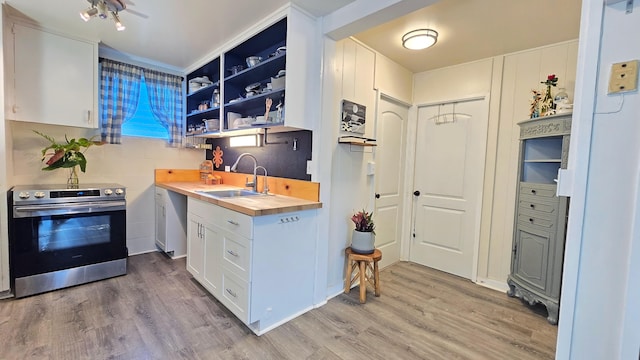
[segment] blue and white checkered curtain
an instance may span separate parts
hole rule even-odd
[[[168,130],[169,136],[168,142],[170,146],[178,147],[182,145],[183,135],[183,113],[182,106],[183,102],[182,85],[182,78],[179,76],[172,75],[149,69],[145,69],[144,74],[152,112],[163,126]]]
[[[104,58],[101,62],[100,82],[101,110],[101,133],[102,141],[112,144],[121,144],[121,132],[122,124],[131,118],[135,113],[137,108],[139,96],[142,72],[142,68],[127,64],[113,61]]]

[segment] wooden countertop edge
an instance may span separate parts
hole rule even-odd
[[[236,203],[242,201],[242,199],[217,199],[207,196],[198,194],[193,190],[186,189],[185,186],[192,186],[195,188],[204,188],[211,189],[213,186],[221,190],[228,189],[237,189],[237,187],[226,185],[205,185],[199,182],[180,182],[176,183],[162,182],[156,182],[155,185],[162,188],[179,193],[183,195],[216,205],[251,216],[261,216],[322,208],[322,203],[281,195],[270,195],[265,198],[261,198],[258,200],[264,200],[265,206],[261,207],[247,206]],[[285,198],[290,199],[294,199],[295,204],[280,206],[271,206],[267,204],[272,196],[274,200]]]

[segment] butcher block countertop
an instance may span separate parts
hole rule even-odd
[[[173,182],[155,182],[156,186],[213,204],[235,211],[251,216],[261,216],[313,209],[321,208],[323,203],[287,196],[270,194],[266,195],[225,198],[215,198],[197,193],[197,191],[244,189],[240,187],[228,185],[207,185],[197,181],[187,181],[181,182],[177,181]]]

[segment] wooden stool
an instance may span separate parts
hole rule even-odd
[[[348,294],[350,291],[351,286],[359,277],[360,297],[360,303],[366,303],[366,284],[369,283],[374,287],[376,297],[380,297],[380,286],[378,262],[382,259],[382,252],[376,248],[372,254],[362,254],[354,253],[350,247],[345,249],[345,254],[347,258],[345,285],[344,292]],[[357,273],[352,272],[357,269]],[[370,274],[374,277],[372,279]]]

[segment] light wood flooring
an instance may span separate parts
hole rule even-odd
[[[129,257],[128,275],[25,298],[0,301],[0,359],[385,359],[554,359],[557,327],[548,324],[544,316],[527,307],[520,301],[457,277],[405,261],[381,270],[382,296],[377,299],[369,290],[366,304],[359,304],[357,291],[335,297],[326,305],[311,311],[259,337],[254,334],[193,280],[185,268],[185,259],[171,260],[159,252]]]

